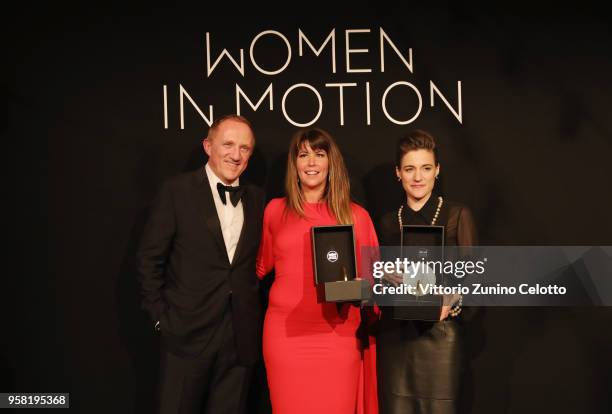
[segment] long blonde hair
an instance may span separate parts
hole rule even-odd
[[[319,149],[326,151],[329,160],[328,175],[324,196],[328,208],[339,224],[353,224],[350,194],[350,183],[348,173],[340,150],[330,134],[318,128],[300,130],[292,137],[289,148],[287,166],[287,171],[285,179],[286,199],[286,208],[302,217],[305,216],[303,204],[304,198],[298,178],[296,161],[300,150],[307,142],[313,150]]]

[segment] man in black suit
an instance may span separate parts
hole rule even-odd
[[[161,334],[160,413],[200,413],[203,406],[206,413],[245,413],[251,369],[259,354],[261,318],[255,264],[260,239],[264,202],[263,192],[255,187],[239,184],[239,177],[246,168],[255,144],[252,128],[244,117],[230,115],[213,122],[202,145],[209,158],[204,167],[165,182],[155,201],[138,250],[137,259],[143,298],[143,306],[151,315],[155,328]]]

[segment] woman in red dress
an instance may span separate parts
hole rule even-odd
[[[290,142],[285,184],[287,197],[272,199],[265,209],[262,240],[257,261],[257,274],[261,279],[274,268],[275,278],[270,291],[269,302],[264,324],[263,350],[273,411],[277,414],[323,413],[344,414],[377,413],[374,345],[364,348],[356,333],[361,321],[360,307],[350,304],[318,303],[313,271],[310,231],[312,226],[347,224],[354,224],[357,260],[360,265],[361,246],[379,246],[371,219],[366,210],[351,201],[349,179],[342,156],[332,137],[321,129],[300,130]],[[359,276],[365,276],[365,269],[358,269]]]

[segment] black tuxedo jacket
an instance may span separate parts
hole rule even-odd
[[[237,351],[242,363],[249,364],[255,362],[259,354],[261,315],[258,291],[258,280],[255,273],[255,262],[261,235],[262,219],[265,200],[262,190],[247,184],[242,199],[244,223],[232,263],[229,261],[208,178],[204,169],[200,169],[180,175],[165,182],[153,205],[150,217],[146,225],[137,254],[137,266],[143,297],[143,306],[150,314],[154,322],[160,320],[161,335],[164,344],[173,353],[185,356],[195,356],[204,352],[225,312],[231,309]]]

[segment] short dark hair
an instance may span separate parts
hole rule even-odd
[[[423,130],[415,129],[400,139],[397,144],[396,161],[397,168],[401,167],[401,161],[405,154],[411,151],[422,149],[433,152],[435,164],[439,165],[437,148],[434,137],[429,133]]]
[[[213,121],[209,128],[207,136],[210,137],[213,132],[224,122],[230,120],[243,123],[247,125],[251,131],[255,139],[255,135],[251,123],[244,117],[240,115],[234,114],[229,114],[221,117]]]

